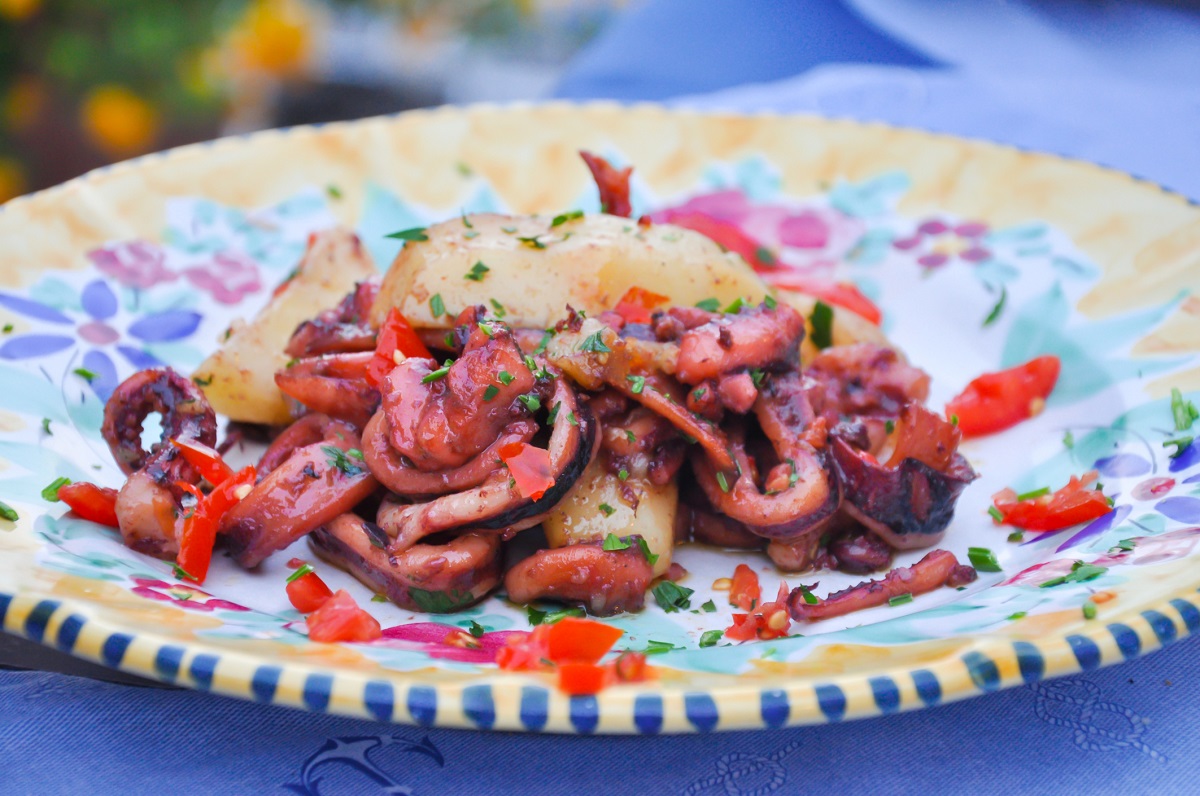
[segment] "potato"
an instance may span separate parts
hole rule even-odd
[[[289,423],[291,418],[283,398],[274,381],[275,372],[286,365],[288,358],[284,350],[292,334],[300,323],[337,304],[358,282],[376,275],[376,268],[357,236],[348,229],[336,228],[315,235],[298,267],[297,274],[259,313],[251,323],[236,321],[218,351],[208,357],[194,372],[193,378],[201,387],[215,410],[237,421],[272,424]]]
[[[652,570],[656,577],[664,574],[671,563],[675,518],[678,505],[678,490],[675,481],[660,487],[633,476],[625,482],[639,498],[636,510],[621,498],[621,483],[597,458],[584,471],[572,492],[551,511],[543,521],[543,527],[550,547],[555,548],[579,542],[604,540],[610,532],[619,537],[637,534],[645,539],[651,553],[659,555]],[[602,504],[612,508],[611,514],[600,508]]]
[[[426,231],[428,241],[406,243],[389,270],[372,311],[372,324],[379,326],[390,308],[397,307],[415,327],[450,328],[454,315],[469,306],[497,302],[507,311],[504,320],[518,327],[541,328],[564,317],[567,304],[593,315],[613,307],[630,287],[637,286],[669,297],[671,303],[689,306],[712,297],[724,305],[739,297],[759,301],[769,292],[765,285],[741,258],[694,231],[663,224],[642,228],[630,219],[595,213],[551,227],[551,217],[479,214],[431,225]],[[448,314],[434,318],[429,300],[439,293]],[[477,262],[489,268],[478,281],[465,278]]]

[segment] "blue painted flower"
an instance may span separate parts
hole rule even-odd
[[[102,400],[106,400],[119,382],[117,368],[109,352],[115,352],[136,369],[159,366],[165,364],[145,349],[144,345],[181,340],[191,335],[198,327],[202,316],[194,311],[172,310],[147,314],[133,320],[122,331],[118,322],[119,301],[112,288],[103,280],[98,279],[85,284],[78,299],[84,314],[66,312],[35,300],[7,293],[0,293],[0,306],[46,325],[44,330],[13,337],[0,344],[0,360],[33,360],[52,356],[78,345],[84,351],[81,366],[96,376],[88,380],[92,391]],[[123,337],[132,338],[133,345],[122,341]]]

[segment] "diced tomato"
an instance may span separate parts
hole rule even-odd
[[[776,271],[763,276],[767,282],[778,289],[800,292],[817,298],[828,304],[845,308],[859,315],[874,325],[879,325],[882,321],[882,311],[851,282],[835,282],[815,279],[793,271]]]
[[[1054,531],[1096,519],[1112,511],[1112,504],[1101,491],[1090,487],[1098,478],[1097,471],[1090,471],[1081,477],[1072,476],[1067,485],[1053,493],[1018,501],[1016,493],[1010,489],[1002,490],[993,496],[994,507],[1002,517],[998,523],[1038,532]]]
[[[555,482],[553,477],[550,456],[548,451],[523,442],[513,442],[502,446],[499,450],[499,456],[508,468],[511,476],[514,480],[518,493],[523,497],[535,500],[540,499]]]
[[[732,616],[733,624],[724,630],[724,638],[734,641],[745,641],[755,639],[773,639],[787,636],[792,621],[787,605],[788,591],[786,583],[782,583],[774,601],[763,604],[749,614],[736,614]]]
[[[578,661],[565,661],[557,665],[558,675],[558,682],[560,690],[570,695],[589,695],[596,694],[604,688],[609,676],[609,668],[592,663]]]
[[[214,486],[218,485],[233,474],[233,470],[224,461],[220,453],[214,449],[196,440],[189,440],[171,439],[171,443],[179,450],[184,459],[198,471],[204,479]]]
[[[382,630],[378,621],[370,614],[358,606],[351,595],[341,588],[321,606],[306,618],[309,639],[320,642],[363,642],[375,640],[382,636]]]
[[[616,679],[623,682],[642,682],[648,679],[654,674],[654,669],[647,664],[645,653],[633,651],[623,651],[612,664]]]
[[[734,572],[729,598],[730,604],[747,611],[753,610],[761,599],[761,588],[757,574],[745,564],[738,564]]]
[[[290,602],[299,611],[306,614],[314,612],[324,605],[334,594],[320,577],[314,572],[309,572],[286,584],[286,592]]]
[[[602,212],[616,216],[630,217],[632,209],[630,198],[630,178],[633,170],[631,166],[619,170],[614,167],[604,158],[585,151],[580,151],[580,155],[590,170],[598,188]]]
[[[483,646],[480,640],[461,628],[453,628],[448,631],[442,642],[444,645],[465,649],[479,649]]]
[[[994,433],[1011,427],[1039,413],[1055,385],[1060,371],[1060,362],[1057,356],[1044,355],[1023,364],[1000,372],[985,374],[971,381],[961,393],[946,405],[947,417],[957,416],[959,427],[965,437],[978,436]]]
[[[68,505],[73,512],[84,519],[114,528],[118,527],[118,521],[115,509],[117,490],[99,486],[86,482],[75,482],[58,488],[58,498]]]
[[[741,228],[730,222],[693,210],[671,210],[665,212],[665,220],[670,224],[691,229],[704,235],[728,250],[737,253],[758,273],[770,273],[778,268],[774,256],[769,254],[759,241],[746,234]]]
[[[620,315],[628,323],[649,323],[651,319],[651,311],[667,302],[669,297],[646,290],[640,287],[634,286],[627,291],[614,308],[614,312]]]
[[[177,565],[197,583],[204,583],[210,565],[218,527],[225,513],[239,501],[238,491],[243,486],[253,486],[256,479],[256,468],[249,466],[221,481],[209,495],[205,496],[194,485],[183,483],[177,484],[197,497],[197,502],[190,515],[185,518],[180,538],[180,549],[176,559]]]
[[[404,357],[432,358],[432,355],[403,315],[397,309],[391,308],[379,332],[374,356],[367,365],[366,378],[371,385],[377,387],[396,365],[395,352],[399,351]]]
[[[539,625],[530,633],[512,635],[507,638],[505,646],[497,651],[496,661],[502,670],[541,670],[548,666],[548,635],[552,625]]]
[[[569,660],[596,663],[608,652],[624,632],[618,628],[598,621],[582,618],[566,617],[550,625],[548,636],[548,659],[556,663]]]

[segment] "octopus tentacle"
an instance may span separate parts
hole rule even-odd
[[[367,366],[375,355],[369,352],[335,354],[302,359],[276,373],[273,380],[282,392],[311,411],[325,414],[363,428],[376,410],[380,402],[379,391],[366,380]]]
[[[538,599],[550,599],[580,603],[593,615],[608,616],[621,612],[642,610],[646,591],[652,578],[652,568],[636,544],[622,550],[604,551],[600,542],[589,542],[548,550],[540,550],[511,567],[503,580],[510,599],[518,603],[528,603]]]
[[[169,367],[141,370],[120,383],[106,403],[101,431],[117,463],[127,475],[143,469],[151,459],[171,449],[170,439],[193,440],[211,447],[216,444],[216,416],[201,390],[190,380]],[[162,415],[162,439],[147,452],[142,448],[141,439],[144,420],[154,412]]]

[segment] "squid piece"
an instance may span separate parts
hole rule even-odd
[[[336,432],[331,432],[325,440],[298,449],[272,471],[223,516],[220,530],[227,537],[227,546],[236,561],[245,568],[253,568],[274,552],[283,548],[318,527],[351,510],[375,491],[379,483],[361,463],[358,437],[350,427],[344,425]]]
[[[366,379],[367,366],[373,358],[373,352],[347,353],[301,359],[290,366],[276,372],[275,381],[279,390],[311,411],[322,413],[353,424],[361,430],[379,407],[380,393]]]
[[[337,307],[320,313],[314,318],[302,322],[293,333],[285,350],[289,357],[302,358],[320,355],[371,351],[375,348],[377,333],[368,323],[368,316],[379,291],[379,278],[374,278],[359,282]]]
[[[893,446],[890,455],[882,462],[853,446],[840,436],[833,437],[831,447],[834,462],[845,496],[844,509],[896,549],[906,550],[932,546],[941,540],[954,514],[956,502],[963,489],[978,476],[963,456],[956,452],[960,436],[957,427],[918,404],[910,403],[904,409],[896,423],[890,442]]]
[[[480,601],[500,582],[502,563],[500,538],[492,534],[466,533],[443,545],[419,544],[390,555],[385,551],[382,531],[369,525],[356,515],[347,512],[315,530],[309,536],[309,545],[321,558],[353,575],[374,592],[382,594],[395,604],[407,610],[443,613],[461,610]]]
[[[599,542],[578,544],[551,550],[540,550],[511,567],[503,580],[509,599],[519,604],[526,604],[539,599],[550,599],[583,604],[588,612],[597,616],[608,616],[627,611],[639,611],[644,607],[645,593],[652,579],[651,566],[636,544],[622,550],[605,551]]]
[[[804,318],[788,305],[778,305],[773,308],[761,305],[753,308],[744,308],[736,314],[721,315],[707,323],[684,332],[679,339],[679,351],[675,374],[684,383],[694,385],[743,368],[794,367],[799,363],[799,346],[804,334]]]
[[[974,581],[978,576],[973,567],[960,564],[952,553],[944,550],[933,550],[912,566],[894,569],[881,579],[868,581],[834,593],[812,605],[805,600],[806,589],[798,587],[792,591],[788,599],[789,612],[796,621],[817,621],[885,604],[891,599],[906,594],[919,595],[944,586],[957,587]]]

